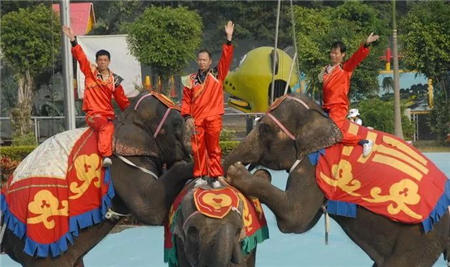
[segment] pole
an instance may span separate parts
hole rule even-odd
[[[272,104],[274,99],[274,95],[275,79],[274,75],[275,77],[276,64],[278,60],[277,57],[277,49],[278,37],[279,21],[281,4],[281,0],[278,0],[277,12],[276,23],[275,40],[273,56],[273,66],[272,75],[271,92],[271,96],[270,103]]]
[[[71,46],[69,40],[61,31],[63,43],[62,49],[63,55],[62,59],[63,69],[64,91],[64,103],[65,125],[66,130],[71,130],[76,128],[75,121],[75,106],[74,101],[73,78],[73,71],[71,50]],[[70,26],[70,0],[60,0],[60,9],[61,25],[65,25]]]
[[[295,63],[296,65],[297,56],[297,52],[295,52],[290,68],[290,69],[287,82],[285,87],[284,94],[282,95],[286,95],[290,84],[292,74],[294,67]]]
[[[393,4],[392,3],[393,8],[392,12],[393,20],[393,61],[394,91],[394,134],[398,137],[403,139],[403,136],[401,120],[400,94],[399,75],[398,51],[397,42],[397,36],[396,13],[396,0],[392,0]]]
[[[295,51],[295,54],[298,54],[298,50],[296,38],[296,25],[294,17],[293,2],[293,0],[290,0],[291,15],[291,19],[293,39],[293,43]],[[300,74],[300,66],[299,62],[298,57],[295,59],[296,67],[297,67],[296,72],[297,70],[296,75],[299,76]],[[299,83],[300,85],[300,80]]]

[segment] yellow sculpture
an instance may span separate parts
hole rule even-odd
[[[272,79],[272,55],[273,47],[260,47],[250,51],[244,56],[239,65],[235,70],[230,72],[227,76],[224,83],[224,89],[230,96],[228,103],[231,106],[244,112],[265,112],[269,106],[270,98],[270,91]],[[283,51],[278,49],[277,63],[275,77],[275,82],[274,99],[284,94],[284,90],[288,79],[292,61],[291,57]],[[294,66],[289,84],[290,89],[299,81],[296,72],[297,67]]]

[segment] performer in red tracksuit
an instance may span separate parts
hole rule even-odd
[[[74,57],[79,62],[81,70],[85,76],[85,88],[82,108],[86,115],[86,122],[94,131],[98,133],[98,149],[103,158],[103,166],[106,167],[112,164],[110,157],[112,154],[112,141],[114,130],[114,126],[112,122],[115,116],[112,101],[112,95],[123,112],[129,105],[129,100],[125,95],[122,85],[121,87],[122,78],[109,70],[110,58],[110,53],[105,50],[99,50],[96,54],[96,65],[92,64],[87,58],[81,47],[77,42],[74,33],[71,28],[63,25],[63,31],[70,40],[72,45],[72,53]]]
[[[219,139],[222,128],[222,116],[224,113],[223,82],[229,70],[232,61],[233,51],[233,47],[231,43],[234,25],[230,20],[225,27],[225,32],[227,36],[227,43],[222,46],[222,54],[218,64],[215,68],[211,68],[212,61],[210,52],[206,50],[202,50],[198,53],[197,60],[199,68],[198,72],[190,75],[183,90],[182,107],[182,113],[190,127],[195,127],[195,133],[192,137],[192,150],[194,158],[194,177],[201,177],[208,176],[212,178],[216,178],[223,175],[223,169],[221,163],[221,149],[219,143]]]
[[[330,117],[341,130],[343,137],[341,142],[347,145],[354,145],[358,144],[363,145],[363,155],[368,156],[369,155],[373,145],[373,141],[369,140],[364,140],[362,137],[348,133],[343,131],[343,127],[348,113],[349,103],[348,95],[350,87],[350,80],[353,72],[357,65],[369,55],[369,45],[380,37],[371,33],[363,45],[352,55],[350,59],[344,62],[346,48],[344,44],[339,41],[332,44],[330,52],[330,58],[331,64],[323,68],[319,78],[323,83],[323,109],[328,113]]]

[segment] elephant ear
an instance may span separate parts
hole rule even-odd
[[[298,149],[298,153],[297,158],[300,158],[308,154],[330,146],[341,141],[342,137],[342,134],[340,130],[333,121],[319,111],[311,109],[302,114],[303,117],[297,117],[300,122],[298,128],[297,126],[296,142]]]
[[[135,114],[129,114],[124,120],[115,125],[115,153],[125,156],[150,156],[160,158],[160,152],[155,139],[146,128],[145,126],[139,123],[139,118],[136,118]]]

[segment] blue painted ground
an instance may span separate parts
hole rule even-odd
[[[346,236],[337,224],[332,221],[328,246],[324,244],[324,223],[322,218],[315,227],[308,232],[300,235],[292,234],[283,234],[278,231],[274,216],[269,210],[265,209],[270,231],[271,238],[258,246],[256,265],[265,267],[280,266],[337,266],[348,267],[371,266],[372,262],[367,255]],[[108,236],[85,257],[85,265],[96,267],[151,266],[168,266],[163,261],[163,227],[136,227]],[[450,153],[428,153],[427,156],[432,160],[450,177]],[[284,189],[286,172],[273,172],[273,183]],[[5,255],[0,255],[0,267],[20,266]],[[434,266],[446,266],[442,256]]]

